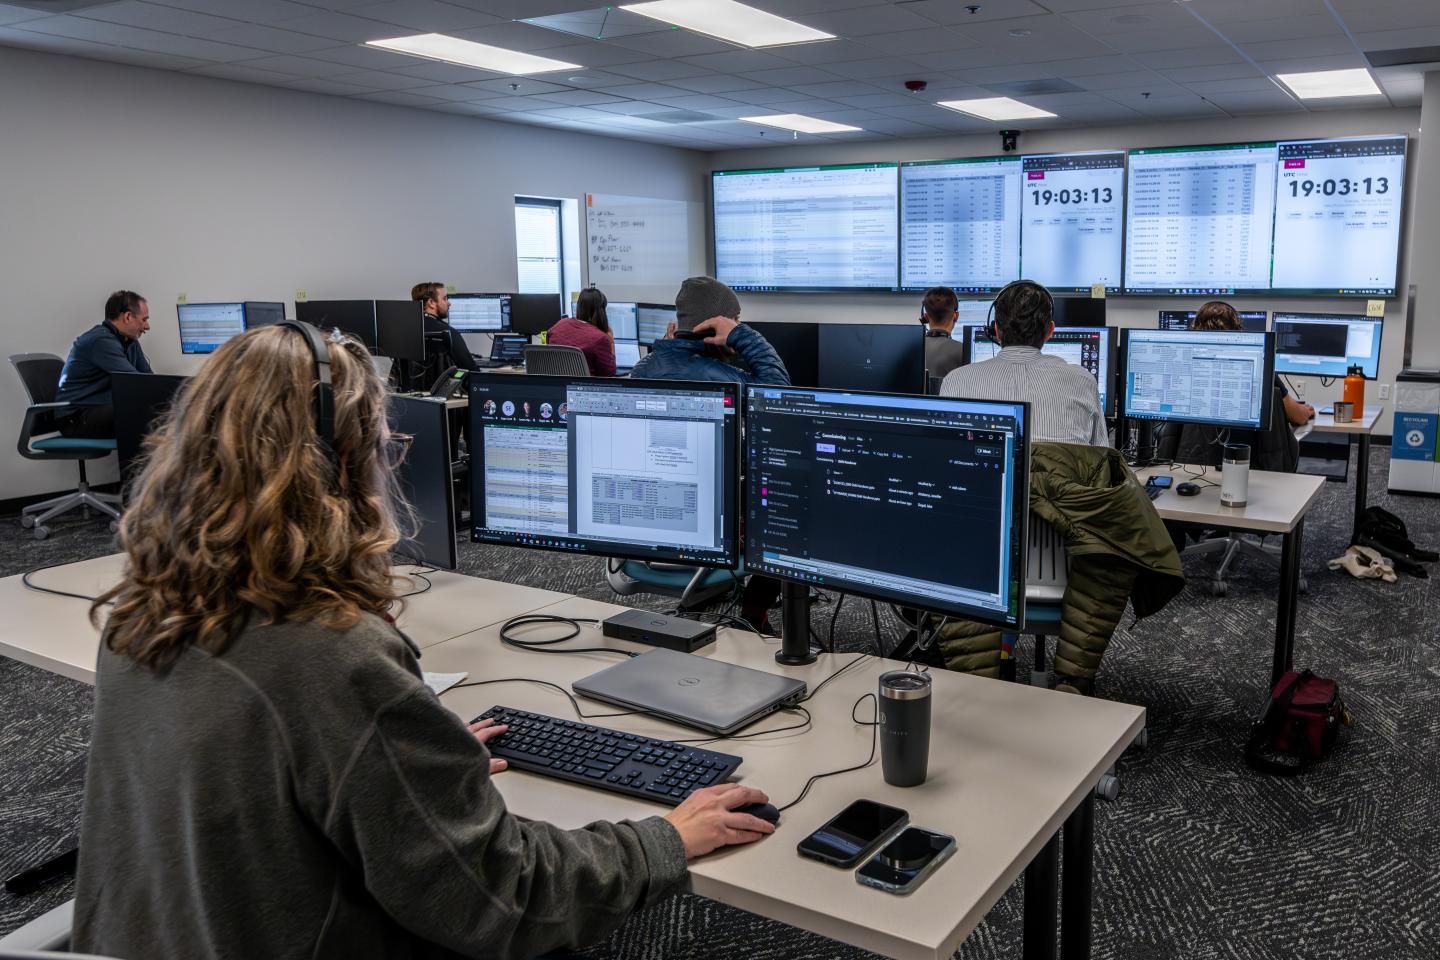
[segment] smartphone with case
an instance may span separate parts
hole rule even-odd
[[[889,839],[908,822],[908,813],[902,809],[863,799],[855,801],[797,845],[797,850],[800,855],[841,867],[852,868],[863,861],[881,843]]]
[[[897,895],[907,895],[919,887],[956,849],[955,837],[914,827],[909,827],[861,867],[856,876],[858,882]]]

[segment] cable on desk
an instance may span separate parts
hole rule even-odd
[[[592,719],[639,715],[644,711],[628,711],[586,714],[580,708],[578,700],[562,686],[551,682],[532,678],[501,678],[488,680],[463,682],[452,685],[445,692],[456,689],[494,684],[513,683],[532,683],[552,688],[560,692],[569,700],[576,715],[583,719]]]
[[[869,658],[871,654],[862,652],[853,659],[835,671],[810,690],[805,697],[798,701],[797,705],[805,703],[817,696],[821,689],[830,682],[846,672],[859,663]]]
[[[872,738],[869,755],[864,762],[853,766],[814,775],[809,778],[796,798],[783,806],[778,806],[778,811],[782,812],[798,804],[804,800],[814,783],[818,780],[860,770],[866,768],[874,763],[878,739],[879,714],[877,694],[867,693],[858,698],[852,706],[852,722],[872,727]],[[876,700],[876,719],[872,721],[861,720],[855,716],[855,711],[866,698]]]
[[[833,611],[829,627],[829,635],[826,653],[835,653],[835,630],[840,611],[847,596],[844,592],[840,592]]]
[[[638,656],[636,652],[604,647],[592,647],[553,649],[549,648],[577,637],[581,631],[580,623],[596,624],[600,621],[593,618],[574,618],[550,614],[528,614],[508,619],[500,628],[499,635],[503,644],[545,654],[606,653],[631,658]],[[510,632],[519,627],[542,623],[563,624],[572,628],[564,636],[545,640],[524,640],[514,637]]]
[[[766,735],[788,732],[794,730],[805,730],[813,726],[813,718],[809,711],[798,705],[784,708],[777,712],[802,714],[804,718],[800,723],[782,727],[753,731],[749,733],[691,739],[673,739],[668,742],[691,744],[706,744],[736,740],[744,740]]]
[[[34,574],[61,566],[69,565],[72,561],[50,564],[32,569],[22,574],[22,584],[28,589],[38,592],[84,600],[93,603],[99,599],[98,597],[79,594],[73,592],[40,586],[34,583],[30,579]]]

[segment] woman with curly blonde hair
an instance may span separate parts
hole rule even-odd
[[[688,859],[771,832],[771,825],[734,808],[766,799],[761,792],[732,783],[699,791],[666,816],[566,830],[510,816],[491,778],[505,767],[482,744],[505,730],[486,721],[466,727],[422,682],[417,650],[391,619],[400,595],[388,561],[406,510],[394,491],[393,464],[399,445],[387,428],[387,394],[360,343],[286,324],[256,329],[228,341],[184,387],[151,444],[120,531],[127,562],[124,579],[91,609],[105,618],[82,828],[72,947],[81,952],[138,958],[363,958],[439,956],[525,957],[601,939],[633,910],[682,888]],[[333,429],[318,429],[318,396],[329,390]]]

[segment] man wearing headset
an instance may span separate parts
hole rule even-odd
[[[990,334],[1002,348],[993,359],[955,369],[941,383],[941,396],[1004,401],[1027,401],[1031,404],[1032,436],[1037,440],[1105,446],[1109,440],[1096,380],[1087,370],[1041,352],[1041,348],[1054,332],[1053,301],[1047,289],[1031,280],[1020,280],[1006,286],[995,298]]]
[[[922,313],[921,322],[926,325],[925,342],[925,360],[927,375],[931,378],[943,378],[964,363],[964,352],[962,344],[953,338],[958,312],[958,298],[950,287],[937,286],[927,291],[922,302]]]

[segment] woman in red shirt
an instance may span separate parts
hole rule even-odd
[[[550,345],[571,346],[583,351],[592,376],[614,377],[616,371],[614,343],[606,312],[608,301],[601,291],[592,286],[580,292],[575,309],[576,316],[563,318],[549,329],[546,342]]]

